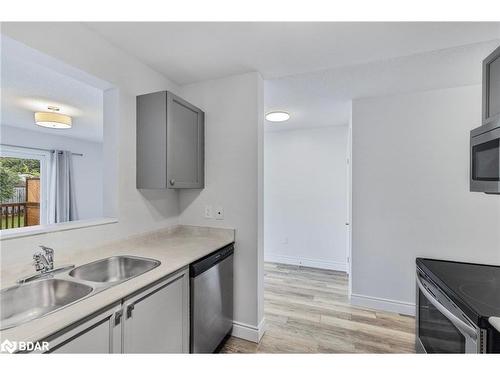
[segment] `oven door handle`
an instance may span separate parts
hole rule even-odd
[[[476,329],[457,317],[442,305],[425,287],[422,283],[418,274],[417,273],[416,281],[418,286],[420,290],[429,301],[433,304],[436,309],[440,312],[447,318],[461,331],[465,333],[475,340],[477,339],[477,333]]]

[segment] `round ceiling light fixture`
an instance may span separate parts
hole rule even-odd
[[[63,114],[57,113],[60,109],[56,107],[50,106],[49,105],[48,110],[52,112],[35,112],[35,122],[38,126],[56,129],[68,129],[72,127],[72,118],[69,116]]]
[[[265,117],[267,121],[274,122],[282,122],[286,121],[290,119],[290,114],[286,112],[282,111],[275,111],[267,113]]]

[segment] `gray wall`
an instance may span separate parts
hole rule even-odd
[[[353,303],[412,313],[415,295],[415,257],[426,257],[495,264],[500,264],[500,196],[495,196],[469,192],[469,130],[479,125],[481,117],[481,86],[464,87],[353,101],[352,114],[353,140],[353,210],[352,215]]]
[[[263,88],[262,79],[256,72],[221,79],[182,86],[180,96],[202,109],[206,113],[205,132],[205,188],[180,191],[180,223],[186,224],[216,226],[236,228],[235,267],[235,283],[234,287],[236,334],[250,334],[246,338],[253,339],[263,318],[262,313],[259,309],[259,286],[258,269],[263,266],[262,247],[258,239],[262,224],[259,219],[259,206],[263,205],[259,197],[259,175],[262,139]],[[224,220],[206,219],[204,215],[205,205],[224,207]]]

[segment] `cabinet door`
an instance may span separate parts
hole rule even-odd
[[[120,325],[121,309],[121,305],[117,306],[79,324],[74,328],[57,336],[55,339],[49,339],[49,353],[63,354],[64,353],[121,353],[121,329]]]
[[[167,171],[168,178],[167,185],[170,188],[204,188],[204,113],[198,108],[173,94],[168,91],[167,96]]]
[[[136,145],[136,185],[138,189],[165,189],[167,185],[167,154],[166,150],[167,144],[167,124],[166,109],[167,93],[164,91],[137,96],[137,104]]]
[[[125,301],[124,305],[123,334],[123,353],[189,353],[189,291],[188,274],[185,270]]]
[[[489,90],[488,95],[488,117],[493,118],[500,118],[500,47],[497,56],[494,60],[489,63],[488,86]]]

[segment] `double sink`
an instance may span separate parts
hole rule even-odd
[[[153,259],[131,256],[113,256],[80,266],[76,268],[70,267],[62,270],[44,274],[40,274],[30,278],[31,281],[5,289],[0,291],[0,330],[4,330],[41,317],[84,299],[108,288],[138,276],[155,268],[160,265],[159,261]]]

